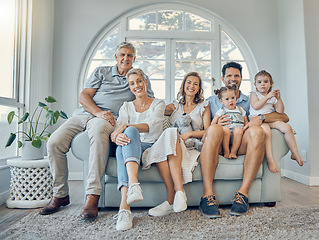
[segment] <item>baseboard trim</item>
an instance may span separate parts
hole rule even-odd
[[[319,177],[311,177],[294,172],[289,170],[283,169],[281,169],[281,172],[282,176],[283,176],[301,183],[306,185],[309,186],[319,186]]]
[[[310,177],[310,186],[319,186],[319,177]]]
[[[8,198],[9,198],[10,192],[9,190],[1,193],[0,194],[0,205],[4,204],[4,202],[5,204]]]
[[[81,172],[70,172],[69,174],[69,178],[67,179],[72,180],[83,180],[83,173]]]

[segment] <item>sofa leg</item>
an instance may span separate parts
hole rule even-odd
[[[267,207],[272,207],[276,206],[276,202],[267,202],[263,204]]]

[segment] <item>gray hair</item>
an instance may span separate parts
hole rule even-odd
[[[116,52],[118,53],[121,48],[129,48],[133,49],[134,55],[135,57],[136,53],[136,50],[133,44],[128,42],[121,42],[116,48]]]
[[[132,75],[137,75],[143,78],[144,82],[146,79],[146,77],[144,73],[141,69],[135,68],[137,69],[131,68],[133,69],[130,69],[126,75],[126,79],[128,80],[128,78]]]

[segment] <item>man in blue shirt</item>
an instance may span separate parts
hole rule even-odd
[[[250,121],[244,128],[244,133],[241,145],[238,151],[238,155],[245,155],[244,174],[242,184],[234,196],[230,214],[233,215],[240,215],[245,213],[248,209],[248,192],[264,158],[265,140],[263,129],[260,127],[263,122],[268,122],[281,121],[288,122],[289,120],[285,114],[280,114],[275,112],[270,114],[257,116]],[[229,125],[228,115],[220,117],[217,124],[212,125],[208,128],[204,137],[204,144],[201,152],[200,159],[203,181],[203,195],[200,204],[200,210],[205,217],[212,218],[221,217],[213,190],[213,182],[214,176],[218,162],[223,136],[223,131],[222,126]],[[229,62],[222,67],[222,80],[225,85],[233,85],[237,87],[236,98],[237,105],[243,107],[248,117],[249,113],[250,103],[249,97],[245,95],[239,90],[242,80],[242,66],[235,62]],[[207,99],[210,103],[211,117],[213,118],[217,111],[222,105],[217,96],[212,96]]]

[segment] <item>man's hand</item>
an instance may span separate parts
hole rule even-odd
[[[114,117],[111,111],[101,111],[97,113],[96,116],[96,117],[105,119],[106,120],[113,126],[115,126],[115,124],[116,122]]]
[[[262,121],[259,116],[257,116],[255,117],[249,121],[247,125],[244,126],[243,131],[245,132],[249,127],[256,126],[260,126],[262,125]]]
[[[228,125],[232,123],[231,118],[230,120],[229,115],[224,115],[220,116],[217,122],[218,125],[224,126]]]

